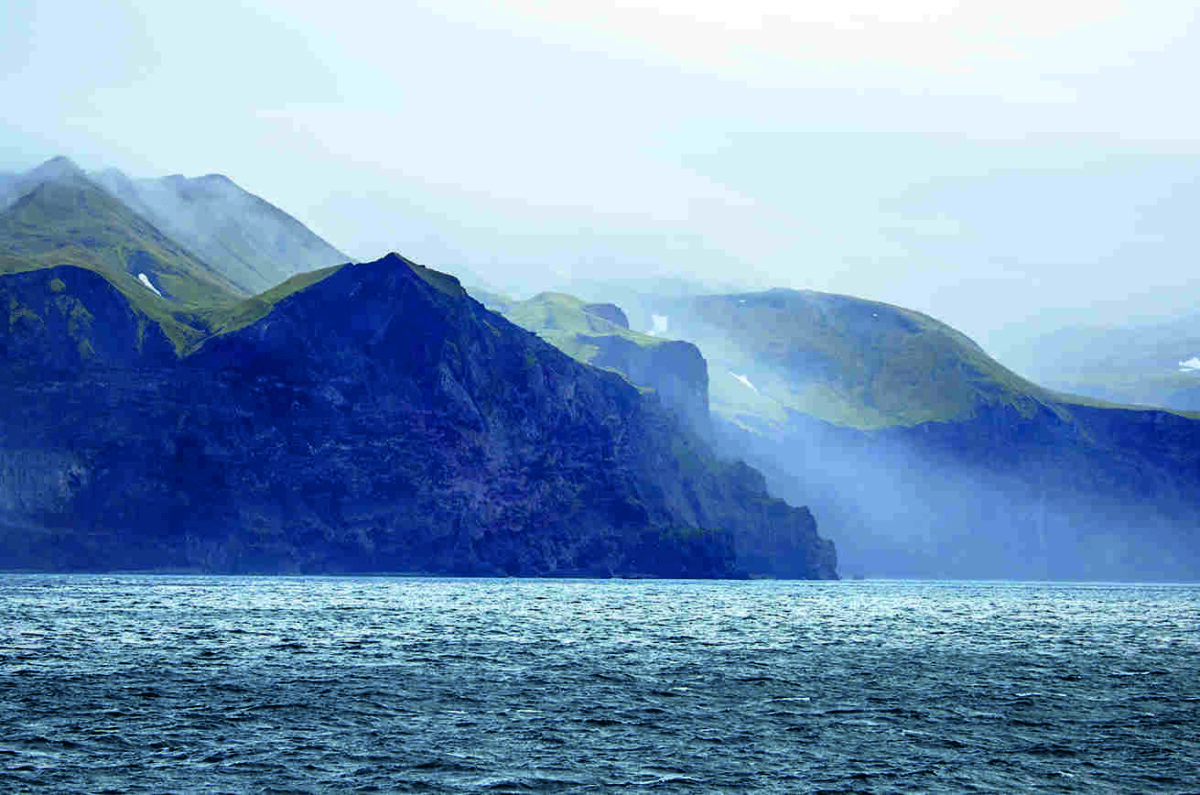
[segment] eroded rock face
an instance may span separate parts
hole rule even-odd
[[[525,301],[517,302],[493,296],[488,301],[516,324],[536,334],[579,361],[598,367],[617,371],[638,387],[654,390],[662,404],[673,413],[687,429],[706,439],[711,436],[708,389],[709,385],[707,364],[696,346],[688,342],[666,340],[630,331],[627,317],[621,307],[608,303],[588,303],[565,293],[543,293]]]
[[[614,369],[626,375],[632,383],[654,389],[666,407],[676,412],[683,424],[693,432],[705,438],[710,436],[710,426],[707,364],[697,347],[690,342],[678,341],[665,341],[653,346],[643,346],[622,337],[611,335],[590,336],[578,334],[578,340],[585,345],[595,346],[598,351],[591,361],[594,366]]]
[[[827,578],[836,576],[832,544],[818,537],[811,514],[770,497],[757,471],[717,461],[702,440],[682,430],[674,417],[619,376],[581,364],[470,300],[455,280],[393,256],[344,269],[277,304],[271,314],[236,332],[212,338],[185,359],[166,361],[136,323],[112,327],[123,352],[140,332],[142,345],[118,367],[82,362],[57,379],[4,379],[0,470],[0,566],[64,569],[173,567],[221,571],[411,571],[469,574],[711,576],[773,575]],[[119,293],[99,291],[85,304],[95,318],[128,306]],[[40,354],[19,356],[28,371]]]
[[[112,368],[127,369],[150,365],[160,366],[173,364],[174,348],[157,325],[131,307],[128,301],[99,273],[75,267],[58,267],[13,274],[0,278],[0,330],[0,373],[6,381],[72,378],[84,371],[92,373]]]
[[[1024,414],[1011,407],[984,407],[970,420],[865,431],[841,427],[796,414],[775,434],[756,434],[718,419],[715,433],[722,448],[763,469],[774,493],[812,505],[826,532],[837,541],[843,570],[875,576],[1045,580],[1193,580],[1200,569],[1200,491],[1200,423],[1168,412],[1061,406]]]

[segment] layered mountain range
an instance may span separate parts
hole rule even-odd
[[[1200,424],[1195,415],[1142,407],[1121,406],[1055,392],[1033,384],[999,364],[963,334],[921,313],[852,297],[793,290],[683,297],[610,290],[635,315],[697,345],[708,363],[713,427],[718,448],[762,468],[775,492],[810,505],[838,547],[846,572],[891,576],[1125,579],[1194,579],[1200,571]]]
[[[817,534],[812,514],[771,496],[757,470],[716,456],[702,433],[704,417],[674,410],[675,395],[635,387],[625,374],[578,361],[474,301],[454,278],[391,255],[366,264],[350,264],[282,211],[247,199],[225,178],[139,182],[106,173],[95,179],[58,159],[29,174],[0,181],[6,205],[0,216],[0,295],[8,320],[0,332],[0,567],[48,569],[172,569],[218,571],[388,571],[506,575],[836,577],[834,546]],[[617,328],[622,318],[612,308],[592,307],[590,315]],[[694,368],[704,369],[693,348],[683,346]],[[251,297],[266,280],[292,276]],[[612,361],[633,371],[630,358]]]
[[[1158,322],[1098,327],[1072,326],[1007,345],[1003,355],[1017,370],[1049,386],[1105,400],[1142,405],[1161,406],[1182,411],[1200,411],[1200,315],[1194,314]]]
[[[817,534],[813,514],[771,496],[810,506],[852,575],[1070,579],[1194,579],[1200,571],[1200,419],[1184,412],[1113,404],[1048,389],[1013,373],[954,328],[914,311],[846,296],[791,290],[711,295],[675,284],[667,292],[594,284],[585,298],[551,292],[520,300],[473,288],[395,255],[356,266],[290,216],[218,176],[134,181],[112,171],[90,175],[59,158],[27,174],[0,176],[0,298],[10,313],[0,336],[0,566],[46,568],[172,568],[231,571],[410,571],[476,574],[835,577],[834,547]],[[1188,378],[1180,342],[1176,374]]]

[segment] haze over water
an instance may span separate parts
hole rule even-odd
[[[878,582],[694,582],[0,575],[0,789],[7,791],[257,791],[635,792],[778,791],[1188,791],[1200,780],[1196,714],[1200,704],[1200,585],[1153,585]]]

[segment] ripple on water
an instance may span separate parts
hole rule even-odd
[[[695,791],[1182,791],[1200,781],[1196,704],[1200,699],[1200,587],[974,583],[754,583],[0,575],[0,791],[429,791],[434,792]]]

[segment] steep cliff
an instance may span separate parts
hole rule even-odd
[[[543,293],[525,301],[514,301],[492,296],[488,302],[519,326],[533,332],[580,361],[621,373],[636,385],[656,391],[665,406],[674,411],[689,429],[706,438],[710,435],[708,368],[704,358],[693,343],[659,338],[631,331],[625,313],[615,304],[589,304],[576,297],[560,293]]]
[[[0,566],[62,569],[175,568],[228,571],[416,571],[473,574],[559,574],[685,576],[835,576],[833,546],[817,536],[811,514],[770,497],[757,471],[716,461],[702,440],[682,430],[656,397],[642,394],[621,376],[581,364],[473,301],[453,279],[391,255],[377,262],[334,269],[227,317],[226,330],[179,359],[160,331],[99,276],[69,268],[10,275],[0,281],[24,310],[10,324],[10,355],[0,382]],[[55,279],[69,287],[91,320],[89,340],[102,330],[111,352],[71,359],[70,308],[55,304]],[[52,378],[37,371],[46,356],[62,363]]]
[[[658,311],[671,316],[673,332],[697,343],[711,364],[715,434],[720,447],[762,469],[775,492],[810,505],[838,547],[847,572],[894,576],[1126,579],[1194,579],[1200,571],[1200,421],[1170,412],[1116,406],[1057,393],[1026,381],[1000,365],[967,337],[930,317],[898,307],[844,296],[774,289],[767,292],[665,301]]]

